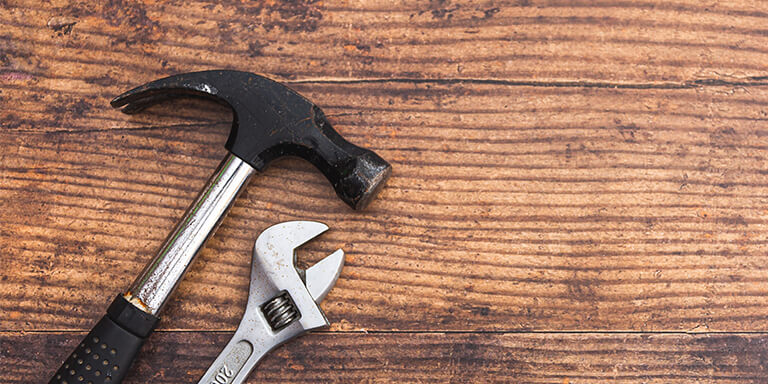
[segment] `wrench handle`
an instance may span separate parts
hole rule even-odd
[[[122,382],[139,350],[153,329],[159,319],[140,310],[131,304],[120,295],[113,301],[106,314],[92,329],[64,362],[51,379],[48,384],[78,383],[111,384],[117,384]]]
[[[262,359],[267,352],[258,350],[251,340],[242,339],[234,336],[199,381],[198,384],[240,384],[244,382],[257,363]]]

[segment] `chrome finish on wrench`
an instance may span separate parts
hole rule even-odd
[[[340,248],[305,271],[295,268],[296,257],[295,249],[326,231],[328,227],[322,223],[307,221],[292,221],[275,225],[264,231],[257,240],[254,249],[249,296],[244,316],[234,336],[200,380],[198,384],[242,384],[253,368],[266,354],[280,345],[308,331],[330,325],[317,303],[325,297],[337,280],[344,263],[344,253]],[[292,302],[293,308],[299,314],[290,323],[275,330],[268,309],[276,307],[289,310],[285,303]],[[268,303],[276,304],[270,307]]]

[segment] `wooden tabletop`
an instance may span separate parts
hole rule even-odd
[[[111,109],[110,98],[150,80],[182,72],[221,68],[252,71],[283,82],[318,103],[343,137],[376,151],[394,166],[392,179],[366,211],[353,211],[337,198],[326,179],[307,162],[283,159],[254,179],[180,285],[133,368],[128,383],[195,383],[231,336],[245,308],[253,241],[269,225],[288,220],[320,220],[333,228],[300,254],[308,263],[341,246],[348,256],[341,278],[322,305],[333,326],[282,346],[257,367],[248,382],[340,382],[733,383],[768,383],[768,3],[749,1],[460,1],[174,1],[132,0],[0,1],[0,383],[45,382],[116,295],[125,290],[159,246],[225,154],[223,146],[233,116],[227,108],[200,101],[173,101],[131,117]]]

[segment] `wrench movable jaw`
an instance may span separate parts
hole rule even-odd
[[[334,286],[339,276],[344,265],[344,255],[343,250],[339,249],[309,268],[305,272],[305,280],[306,286],[310,294],[317,303],[321,302]]]

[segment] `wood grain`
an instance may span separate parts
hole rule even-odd
[[[270,359],[252,380],[368,382],[763,382],[768,305],[768,199],[765,194],[768,171],[768,114],[766,4],[738,0],[704,3],[696,1],[414,1],[164,2],[129,0],[53,2],[0,0],[0,361],[0,382],[28,382],[8,371],[41,372],[64,355],[148,261],[224,154],[223,144],[233,116],[226,108],[197,101],[178,101],[130,117],[108,108],[110,98],[145,81],[180,72],[217,68],[254,71],[287,83],[320,105],[342,135],[381,154],[395,166],[392,179],[368,211],[352,212],[335,197],[327,181],[304,161],[282,160],[252,182],[179,288],[135,372],[134,382],[178,382],[195,380],[235,328],[245,306],[251,246],[260,231],[281,220],[310,219],[327,222],[333,230],[301,251],[308,263],[341,246],[349,257],[340,281],[323,303],[333,332],[311,335]]]
[[[497,334],[491,333],[361,334],[315,333],[287,344],[268,356],[249,377],[248,383],[303,383],[329,382],[374,383],[404,382],[417,383],[465,383],[470,382],[525,383],[687,383],[716,381],[720,383],[754,383],[768,380],[765,364],[767,339],[765,335],[743,334],[726,335],[640,334]],[[183,383],[196,382],[230,337],[230,333],[198,332],[162,332],[154,335],[127,379],[126,383]],[[19,365],[0,364],[0,374],[10,383],[29,383],[24,377],[35,377],[41,373],[52,374],[55,368],[44,363],[67,353],[71,345],[79,341],[82,333],[30,333],[24,334],[2,333],[0,337],[0,355]]]
[[[765,141],[760,107],[768,97],[762,86],[741,90],[717,87],[689,90],[562,89],[490,85],[424,85],[389,83],[377,85],[304,85],[296,87],[324,105],[339,130],[355,142],[375,149],[392,162],[396,173],[370,210],[353,214],[338,200],[320,174],[300,161],[284,161],[255,180],[184,282],[162,325],[169,329],[233,329],[244,306],[252,242],[260,230],[275,222],[293,219],[316,219],[330,223],[334,231],[309,248],[315,256],[341,245],[350,257],[341,280],[328,299],[329,315],[344,329],[397,330],[523,330],[728,330],[765,328],[768,303],[759,283],[766,278]],[[0,133],[5,161],[1,244],[5,254],[12,254],[0,285],[2,305],[18,309],[2,321],[2,329],[83,329],[130,280],[152,255],[222,156],[229,115],[218,108],[202,115],[212,123],[146,127],[103,107],[101,113],[121,121],[107,126],[95,116],[82,121],[83,126],[49,126],[46,122]],[[141,117],[162,123],[171,106]]]

